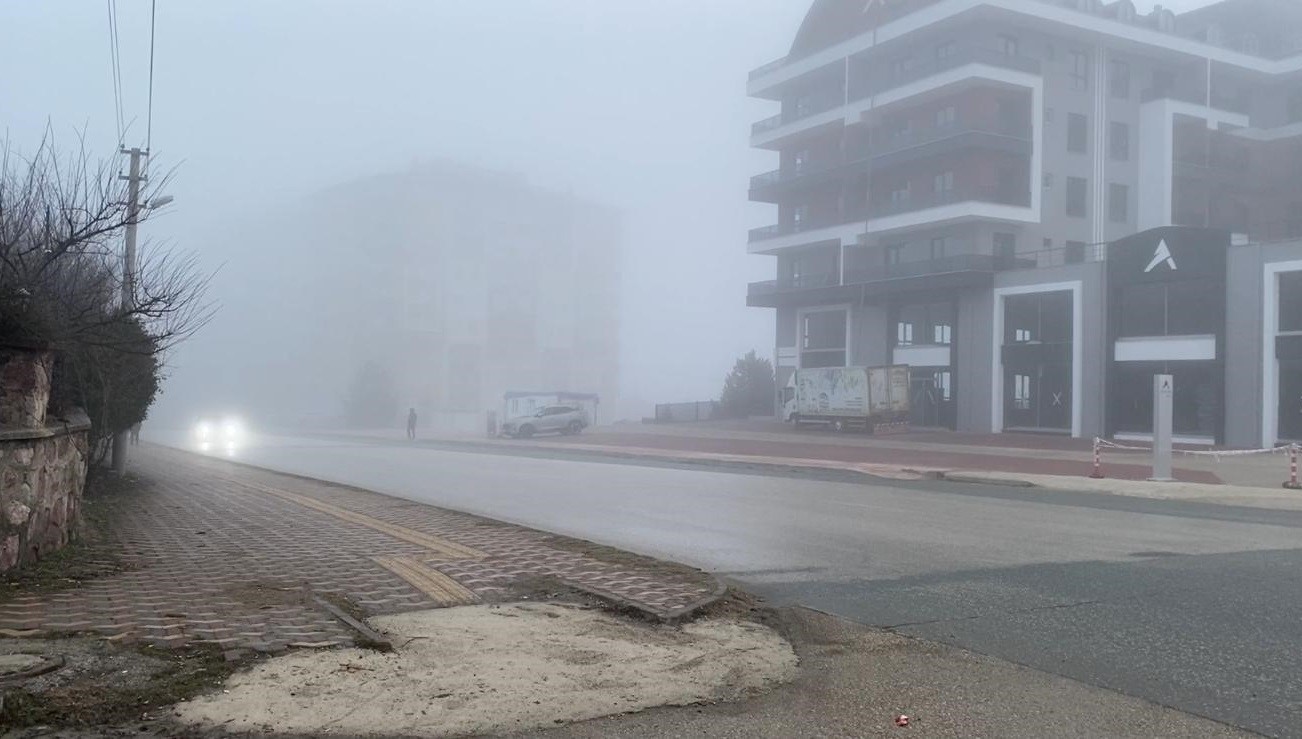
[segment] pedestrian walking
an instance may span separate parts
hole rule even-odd
[[[410,440],[415,440],[416,436],[417,415],[413,406],[409,411],[407,418],[407,438]]]

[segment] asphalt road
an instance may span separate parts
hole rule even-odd
[[[1302,736],[1302,513],[932,482],[869,484],[821,479],[453,451],[386,443],[264,438],[236,452],[234,458],[255,465],[337,481],[685,562],[732,578],[777,604],[799,604],[865,623],[956,645],[1269,735]]]

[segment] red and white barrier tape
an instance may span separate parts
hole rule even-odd
[[[1269,448],[1246,450],[1194,450],[1172,449],[1172,453],[1188,456],[1202,456],[1218,458],[1223,457],[1289,453],[1302,450],[1302,445],[1291,443]],[[1095,442],[1098,446],[1120,451],[1141,452],[1147,453],[1152,452],[1152,447],[1140,447],[1123,445],[1101,438],[1096,438]]]

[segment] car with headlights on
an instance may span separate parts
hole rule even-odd
[[[204,419],[195,424],[193,431],[194,441],[200,452],[218,451],[228,453],[233,453],[245,442],[246,434],[243,424],[237,419],[233,418],[223,419]]]

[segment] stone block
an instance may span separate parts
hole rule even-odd
[[[4,506],[4,519],[10,526],[19,527],[26,523],[31,513],[30,507],[17,500],[10,500]]]

